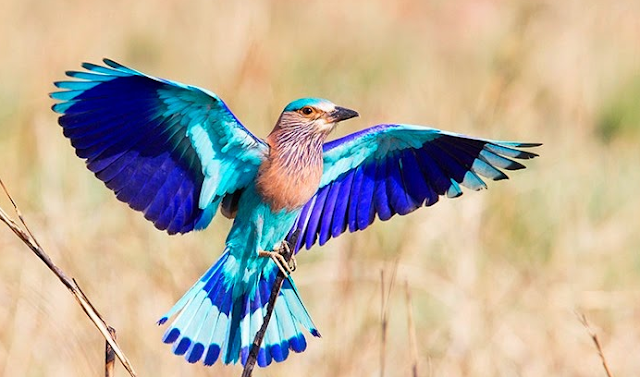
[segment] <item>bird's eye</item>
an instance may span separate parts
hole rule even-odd
[[[311,115],[313,113],[313,109],[310,107],[308,106],[306,106],[302,108],[301,111],[304,115]]]

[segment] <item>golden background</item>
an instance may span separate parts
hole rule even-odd
[[[169,238],[120,201],[84,168],[58,126],[47,95],[66,70],[77,70],[82,61],[98,62],[104,56],[150,74],[207,88],[218,94],[251,131],[264,138],[289,100],[304,96],[320,96],[360,112],[361,117],[341,124],[337,137],[385,121],[421,124],[486,138],[542,142],[541,157],[526,163],[529,169],[510,174],[512,180],[492,183],[488,192],[471,192],[401,218],[376,223],[364,233],[348,234],[298,256],[299,268],[294,277],[307,307],[324,338],[308,338],[308,351],[290,356],[286,362],[255,372],[255,376],[409,375],[413,360],[404,284],[410,287],[419,376],[604,376],[595,346],[573,312],[585,313],[600,337],[609,366],[620,377],[640,374],[640,2],[583,0],[551,1],[253,1],[50,1],[0,0],[0,173],[42,245],[68,274],[75,277],[108,322],[118,330],[119,342],[141,376],[239,376],[240,367],[190,365],[160,342],[164,329],[154,323],[219,256],[230,222],[218,218],[206,231]],[[63,286],[7,228],[0,229],[0,376],[102,376],[104,341]],[[390,291],[385,367],[381,372],[381,270],[388,286],[397,262],[396,280]],[[4,197],[1,208],[11,209]],[[117,376],[126,375],[118,364]]]

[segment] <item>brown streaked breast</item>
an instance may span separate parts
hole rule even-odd
[[[322,176],[323,168],[321,156],[317,158],[296,159],[298,163],[286,164],[282,160],[276,156],[272,156],[261,165],[256,184],[256,190],[263,200],[268,203],[274,212],[279,211],[283,209],[292,210],[300,208],[308,202],[317,190]]]

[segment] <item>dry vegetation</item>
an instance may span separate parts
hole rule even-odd
[[[471,193],[403,218],[377,224],[366,232],[345,236],[298,257],[297,285],[324,338],[311,340],[306,352],[254,375],[381,375],[380,269],[389,278],[397,261],[397,280],[388,297],[385,376],[408,375],[413,365],[404,281],[409,283],[420,376],[604,376],[598,353],[574,311],[584,312],[598,335],[613,374],[627,376],[640,374],[640,168],[640,1],[396,1],[311,2],[285,1],[38,1],[4,0],[0,1],[0,173],[44,247],[65,271],[75,277],[118,333],[120,343],[141,376],[239,376],[239,367],[189,365],[159,341],[164,330],[154,323],[218,256],[230,223],[218,220],[205,232],[177,237],[164,235],[116,199],[84,167],[60,132],[47,94],[65,70],[78,68],[80,62],[108,57],[153,74],[209,88],[219,94],[251,130],[264,137],[287,101],[304,95],[322,96],[359,111],[362,117],[344,124],[338,134],[389,121],[424,124],[485,137],[544,142],[540,157],[508,181],[490,185],[489,192]],[[0,376],[93,376],[102,374],[104,341],[65,289],[7,229],[0,229]]]

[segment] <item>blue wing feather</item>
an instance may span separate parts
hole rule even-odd
[[[467,170],[434,142],[424,146],[424,149],[430,157],[441,169],[445,177],[452,179],[456,182],[462,182],[465,174]]]
[[[354,175],[352,186],[351,195],[349,196],[348,215],[348,227],[350,232],[354,232],[358,229],[357,224],[357,215],[359,200],[360,195],[362,194],[361,189],[364,178],[364,166],[357,166],[352,174]],[[311,200],[309,203],[313,203]]]
[[[416,159],[415,152],[410,149],[402,151],[403,175],[403,180],[407,195],[417,206],[421,206],[426,200],[426,205],[430,205],[434,203],[439,199],[437,194],[428,183],[426,183],[423,175]]]
[[[455,197],[462,195],[461,185],[473,190],[484,189],[486,185],[481,176],[494,180],[508,178],[500,169],[513,170],[524,168],[522,164],[511,159],[530,159],[538,155],[519,149],[533,147],[541,144],[496,141],[480,139],[420,126],[390,124],[375,126],[324,144],[324,171],[319,190],[303,209],[303,214],[311,213],[311,221],[296,221],[290,235],[296,229],[300,229],[305,236],[304,246],[309,249],[320,235],[320,245],[349,229],[350,232],[364,229],[372,223],[376,214],[383,222],[396,214],[407,214],[422,206],[430,206],[437,202],[440,196]]]
[[[354,176],[354,172],[347,172],[342,178],[339,192],[334,210],[331,231],[331,236],[336,237],[345,231],[347,226],[347,212],[350,201],[352,185]]]
[[[387,166],[390,159],[381,159],[376,166],[376,177],[374,185],[374,209],[377,213],[380,219],[384,221],[389,219],[393,214],[389,204],[389,199],[387,195],[386,185],[388,174]]]
[[[323,209],[323,212],[321,220],[319,236],[319,244],[322,245],[330,238],[331,234],[331,224],[335,213],[334,210],[337,201],[339,200],[338,195],[340,191],[341,181],[337,180],[331,183],[326,200],[326,204]]]
[[[421,202],[417,202],[413,200],[406,189],[406,183],[403,176],[404,171],[402,162],[400,158],[400,153],[396,153],[393,162],[388,164],[389,170],[389,175],[387,179],[387,195],[389,199],[389,203],[394,212],[403,215],[411,212],[421,206]]]
[[[305,243],[309,249],[315,242],[319,231],[319,226],[320,220],[322,216],[322,212],[323,208],[330,186],[325,186],[318,191],[315,202],[315,206],[314,206],[307,224],[307,231],[305,235]]]
[[[487,188],[487,187],[483,180],[474,173],[472,166],[476,157],[468,154],[467,150],[460,148],[453,143],[445,143],[446,137],[442,137],[434,142],[442,152],[449,156],[450,160],[462,167],[463,172],[461,180],[456,180],[456,182],[460,183],[464,186],[473,190],[478,190]],[[475,155],[477,156],[479,150]]]
[[[447,175],[425,149],[419,149],[415,151],[420,170],[425,179],[438,195],[445,195],[451,184],[450,179]]]
[[[357,220],[356,225],[358,230],[362,230],[372,223],[374,215],[375,215],[373,201],[373,197],[375,189],[375,169],[376,165],[373,163],[366,163],[363,168],[362,175],[362,179],[359,190],[358,201],[356,210],[357,212]],[[306,247],[309,248],[310,244]]]
[[[117,198],[139,211],[158,228],[173,233],[182,233],[205,227],[211,220],[221,198],[244,188],[251,182],[268,148],[264,143],[245,129],[224,103],[214,94],[200,88],[149,76],[105,58],[103,66],[87,63],[81,64],[88,72],[69,71],[65,74],[73,79],[54,83],[61,91],[51,93],[51,97],[62,102],[53,105],[53,110],[61,114],[59,122],[79,157],[86,159],[87,167],[115,193]]]

